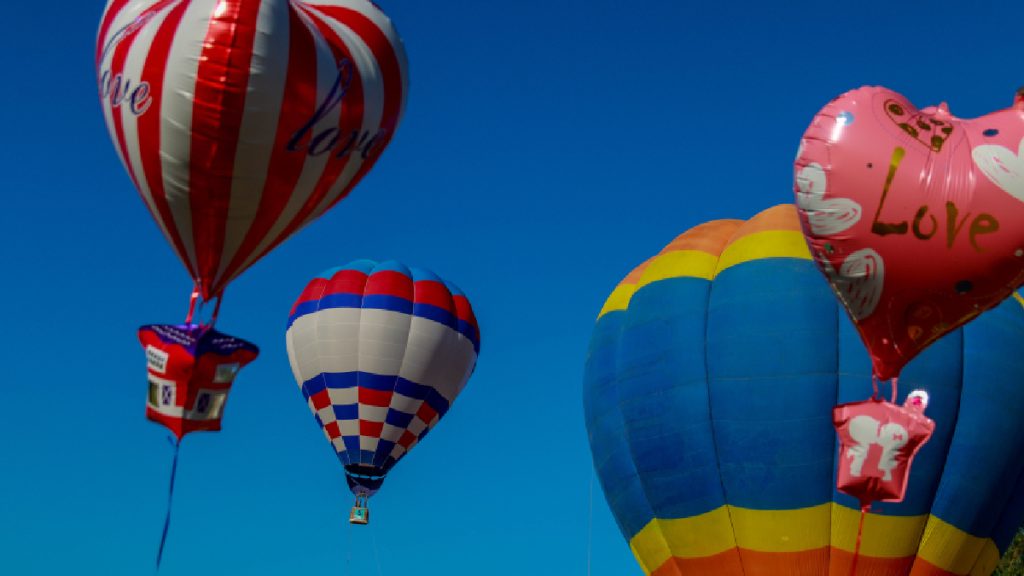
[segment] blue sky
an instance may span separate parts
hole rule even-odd
[[[436,574],[455,575],[586,574],[591,532],[593,575],[640,574],[596,486],[589,498],[592,474],[581,404],[581,376],[590,330],[605,296],[626,272],[693,224],[720,217],[748,217],[771,205],[791,201],[792,162],[800,136],[815,112],[834,96],[863,84],[881,84],[902,92],[921,106],[947,101],[956,116],[973,117],[1007,106],[1024,78],[1017,43],[1024,7],[1020,2],[912,3],[779,3],[564,0],[499,2],[379,0],[398,26],[409,54],[411,86],[405,117],[389,149],[350,198],[254,266],[230,286],[217,327],[260,344],[263,354],[238,378],[220,434],[194,434],[185,441],[163,574]],[[135,575],[150,572],[161,527],[171,453],[164,429],[144,419],[145,363],[134,332],[139,324],[181,321],[192,283],[146,212],[109,143],[96,95],[92,51],[102,5],[94,1],[43,5],[15,1],[6,7],[0,116],[4,128],[0,263],[6,314],[0,456],[0,565],[5,573]],[[284,348],[284,328],[290,306],[308,279],[321,270],[361,257],[397,260],[432,269],[468,293],[481,324],[483,345],[476,374],[444,420],[394,471],[372,505],[375,520],[368,529],[348,526],[350,500],[340,467],[293,383]]]

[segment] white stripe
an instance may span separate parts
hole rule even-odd
[[[369,47],[362,38],[350,29],[334,19],[320,14],[347,47],[353,60],[361,80],[363,93],[363,114],[360,135],[367,132],[371,137],[378,132],[383,115],[384,93],[383,75],[379,65]],[[358,148],[354,148],[347,157],[347,162],[342,172],[315,210],[304,220],[300,228],[322,215],[350,184],[356,173],[362,166],[364,161]]]
[[[266,249],[285,229],[315,190],[318,181],[323,173],[332,154],[328,152],[315,156],[310,156],[306,150],[289,153],[303,154],[305,159],[302,171],[281,213],[253,252],[246,259],[241,268],[246,268],[252,264],[262,251]],[[338,76],[338,68],[327,42],[320,33],[315,24],[300,10],[298,15],[313,37],[316,48],[317,105],[323,102],[331,89]],[[341,107],[337,106],[326,114],[311,132],[315,134],[329,127],[338,125]]]
[[[358,404],[358,416],[360,420],[364,420],[370,422],[384,422],[388,409],[387,407],[381,407],[363,404]]]
[[[431,320],[389,310],[346,308],[329,308],[299,317],[289,329],[293,352],[293,368],[303,382],[321,373],[343,373],[359,371],[382,375],[399,375],[415,383],[436,388],[450,403],[464,386],[475,364],[476,354],[471,341],[452,328]],[[307,346],[301,339],[315,337],[315,346]],[[351,337],[354,330],[358,330],[358,338]]]
[[[126,102],[120,109],[127,150],[132,169],[137,177],[137,188],[163,234],[167,238],[172,249],[180,258],[184,259],[185,254],[178,254],[177,246],[173,242],[166,223],[162,219],[154,200],[148,182],[148,177],[160,175],[147,175],[143,168],[138,128],[138,120],[143,116],[135,117]],[[126,58],[124,70],[124,76],[136,82],[143,81],[142,73],[150,52],[156,34],[176,4],[171,4],[151,20],[141,29]],[[161,114],[155,101],[144,114]],[[160,96],[156,94],[150,94],[154,101]]]
[[[408,91],[408,59],[402,41],[391,19],[374,4],[365,0],[318,0],[310,3],[314,6],[340,6],[360,12],[372,22],[382,31],[389,41],[396,55],[401,75],[402,97],[399,118],[403,115],[407,100],[406,95]]]
[[[384,424],[381,435],[381,439],[396,443],[400,438],[405,430],[406,429],[388,424]]]
[[[288,55],[290,35],[289,26],[290,1],[284,0],[262,0],[259,8],[243,117],[237,147],[232,178],[231,198],[225,226],[225,238],[215,282],[222,282],[226,269],[236,254],[255,218],[265,184],[275,141],[278,124],[285,98],[285,85],[289,60]]]
[[[126,159],[122,154],[117,142],[115,128],[113,120],[113,110],[108,97],[104,99],[102,91],[102,75],[104,70],[109,70],[116,48],[112,43],[109,48],[101,54],[101,59],[97,64],[96,78],[97,82],[96,87],[97,93],[101,98],[101,105],[106,125],[116,152],[126,170],[128,166]],[[111,41],[115,34],[137,18],[138,14],[148,7],[149,3],[145,2],[129,2],[114,17],[104,38],[98,39],[98,47],[102,51]],[[108,0],[107,6],[104,12],[105,16],[113,0]]]
[[[356,387],[350,387],[340,389],[328,388],[328,394],[332,405],[337,405],[337,406],[358,404],[358,393]]]
[[[162,97],[163,107],[161,116],[160,149],[165,195],[170,208],[174,224],[185,248],[187,261],[191,263],[192,271],[199,271],[193,239],[193,227],[189,194],[192,126],[192,115],[199,63],[212,12],[218,0],[190,0],[171,45],[164,80]]]

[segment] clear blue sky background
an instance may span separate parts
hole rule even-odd
[[[1024,6],[1020,1],[776,3],[578,0],[461,1],[379,0],[403,35],[410,61],[411,91],[403,123],[381,161],[347,201],[264,259],[230,286],[218,327],[262,345],[262,355],[235,383],[221,433],[191,435],[184,443],[164,575],[407,574],[465,575],[586,574],[592,501],[592,575],[640,574],[599,492],[590,499],[591,465],[581,406],[581,373],[591,328],[605,296],[627,271],[692,225],[718,217],[748,217],[771,205],[791,201],[791,165],[800,135],[816,111],[835,95],[864,84],[887,84],[922,106],[948,100],[953,113],[966,118],[1007,106],[1024,78],[1019,38]],[[145,365],[134,331],[139,324],[182,320],[191,282],[145,210],[110,145],[97,101],[92,54],[102,3],[78,0],[54,3],[7,2],[0,46],[1,191],[0,296],[5,305],[0,443],[0,573],[16,575],[72,574],[137,575],[151,572],[163,515],[171,451],[163,428],[144,420]],[[308,279],[321,270],[359,257],[396,260],[433,269],[467,291],[481,320],[483,347],[475,377],[438,428],[397,467],[373,503],[374,523],[368,528],[349,527],[343,472],[309,413],[288,369],[283,334],[289,307]]]

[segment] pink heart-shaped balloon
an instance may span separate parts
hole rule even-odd
[[[875,375],[883,379],[897,376],[903,365],[935,340],[1002,301],[1024,282],[1024,93],[1019,93],[1013,107],[968,121],[952,116],[945,105],[918,110],[900,94],[881,87],[865,87],[839,96],[820,111],[804,135],[795,165],[795,191],[804,233],[814,257],[855,322],[873,360]]]
[[[227,283],[285,239],[343,199],[373,165],[397,128],[407,93],[406,57],[400,41],[388,18],[368,0],[109,0],[100,25],[95,56],[99,94],[108,130],[121,159],[152,215],[196,282],[205,300],[219,295]]]

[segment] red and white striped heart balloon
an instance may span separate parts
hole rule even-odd
[[[153,217],[195,280],[204,299],[218,297],[228,283],[274,247],[344,198],[374,164],[396,129],[404,107],[408,83],[405,51],[390,20],[369,0],[109,0],[101,22],[96,49],[97,85],[108,130],[122,161]]]

